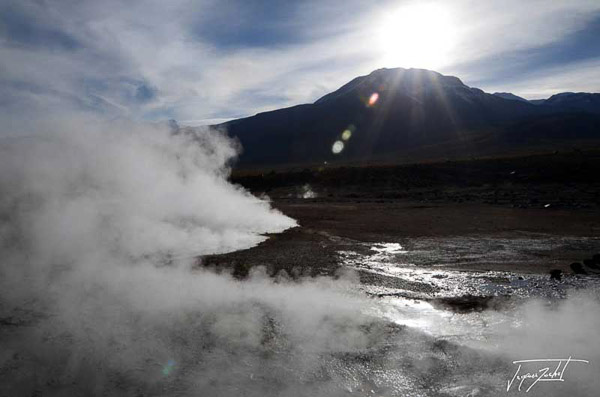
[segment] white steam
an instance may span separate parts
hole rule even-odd
[[[294,221],[269,208],[268,204],[233,186],[225,180],[228,170],[225,163],[235,155],[235,149],[222,135],[206,132],[173,135],[163,126],[123,123],[80,125],[73,123],[58,131],[48,131],[41,136],[13,140],[0,148],[0,184],[2,191],[2,213],[10,212],[19,219],[24,234],[33,240],[30,253],[46,261],[65,263],[85,257],[105,254],[103,250],[133,258],[159,254],[195,255],[230,251],[251,246],[262,240],[261,233],[278,232],[295,225]]]
[[[0,395],[88,396],[241,395],[340,395],[371,377],[364,365],[348,367],[341,362],[385,342],[385,327],[365,315],[368,301],[351,292],[352,277],[324,278],[291,281],[283,274],[272,280],[260,269],[254,270],[248,280],[240,281],[230,276],[206,271],[197,266],[197,256],[251,247],[264,239],[262,233],[283,231],[296,223],[240,188],[227,183],[228,161],[237,153],[230,141],[216,131],[170,131],[167,126],[71,119],[69,123],[38,126],[40,132],[34,136],[4,139],[0,145],[0,256]]]

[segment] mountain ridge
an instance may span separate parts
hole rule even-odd
[[[240,142],[243,149],[239,159],[239,166],[315,163],[326,161],[372,161],[421,151],[425,154],[435,145],[461,146],[465,155],[472,155],[495,147],[502,152],[523,144],[536,145],[535,141],[515,138],[511,130],[537,137],[538,142],[600,138],[600,134],[594,134],[600,113],[600,94],[572,93],[550,97],[541,104],[535,104],[523,99],[505,98],[498,94],[514,94],[504,93],[489,94],[478,88],[466,86],[459,78],[423,69],[377,69],[367,75],[358,77],[311,103],[265,112],[217,125]],[[547,128],[549,124],[540,120],[551,118],[561,129],[553,128],[547,140],[539,129]],[[576,125],[583,133],[569,131],[569,125]],[[572,116],[580,112],[591,116]]]

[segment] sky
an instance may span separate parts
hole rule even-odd
[[[512,92],[530,99],[543,98],[558,92],[573,91],[600,92],[600,0],[538,1],[505,0],[497,1],[461,0],[432,1],[396,0],[369,1],[349,0],[264,1],[250,0],[114,0],[92,1],[66,0],[0,0],[0,124],[12,128],[33,117],[59,117],[70,112],[82,112],[116,118],[156,121],[174,119],[183,124],[205,124],[302,103],[310,103],[354,78],[382,67],[427,68],[458,77],[466,84],[490,92]]]

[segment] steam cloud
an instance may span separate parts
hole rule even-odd
[[[0,251],[0,394],[13,396],[114,395],[132,396],[195,395],[302,396],[359,394],[464,396],[503,393],[512,370],[509,361],[550,355],[600,360],[599,344],[588,344],[598,337],[600,307],[597,298],[576,298],[550,309],[534,302],[518,308],[513,317],[523,319],[521,327],[500,320],[506,315],[489,311],[481,317],[497,328],[492,334],[494,350],[454,345],[370,316],[374,302],[354,293],[352,276],[291,281],[284,275],[272,280],[258,269],[245,282],[194,267],[196,256],[250,247],[265,239],[261,233],[282,231],[296,224],[293,220],[270,208],[268,203],[227,182],[228,163],[237,150],[227,138],[215,131],[171,132],[166,126],[71,118],[71,122],[36,126],[42,133],[34,136],[4,139],[0,145]],[[540,386],[535,391],[550,395],[582,395],[600,386],[589,373],[592,367],[581,369],[570,384],[555,388]]]
[[[262,232],[279,232],[296,224],[293,220],[269,208],[269,204],[226,182],[227,162],[237,153],[228,138],[213,131],[171,133],[166,126],[81,120],[60,125],[44,126],[42,135],[4,139],[0,148],[1,229],[0,235],[2,247],[1,296],[3,327],[3,368],[18,367],[4,390],[13,396],[69,387],[89,392],[129,393],[128,385],[143,386],[148,393],[156,381],[166,384],[161,372],[179,374],[183,368],[198,368],[198,363],[185,363],[209,353],[204,343],[235,343],[249,348],[260,345],[267,311],[298,305],[296,294],[257,275],[247,283],[190,268],[197,255],[224,252],[249,247],[263,240]],[[300,286],[304,313],[296,311],[287,320],[296,338],[309,340],[316,347],[314,335],[303,335],[301,331],[324,315],[314,303],[326,300],[325,313],[341,303],[337,293],[321,292],[317,281]],[[205,372],[194,382],[210,381]],[[345,297],[343,307],[338,308],[342,317],[348,305]],[[221,374],[211,359],[215,377]],[[119,390],[119,379],[129,379]]]
[[[208,394],[213,395],[331,395],[347,391],[339,386],[348,376],[330,355],[356,353],[372,344],[365,327],[373,321],[364,315],[368,302],[349,291],[352,277],[321,278],[292,282],[283,274],[274,280],[258,268],[243,282],[196,267],[197,255],[226,252],[253,246],[264,239],[263,232],[279,232],[296,225],[295,221],[270,208],[270,204],[227,182],[228,162],[236,155],[236,145],[216,131],[171,131],[168,126],[72,118],[68,121],[35,126],[39,134],[3,139],[0,148],[0,237],[2,261],[0,279],[0,395],[104,395],[147,396]]]

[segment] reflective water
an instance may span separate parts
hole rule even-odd
[[[529,273],[527,265],[541,260],[548,262],[555,251],[561,253],[555,261],[559,265],[564,265],[568,259],[561,259],[560,255],[565,256],[571,251],[579,252],[592,251],[600,246],[600,238],[591,237],[549,237],[542,239],[538,238],[494,238],[490,237],[474,238],[459,237],[447,239],[435,239],[431,238],[415,239],[402,244],[396,242],[392,243],[363,244],[361,247],[338,251],[340,262],[363,273],[370,273],[388,281],[379,285],[375,282],[361,286],[367,293],[380,296],[387,295],[424,299],[428,298],[472,295],[477,296],[501,296],[508,295],[520,297],[564,297],[567,291],[577,288],[597,288],[599,278],[565,275],[560,282],[550,279],[549,274]],[[490,270],[484,271],[479,269],[488,267],[501,269],[505,264],[513,268],[523,267],[523,272]],[[477,264],[478,271],[468,270],[473,264]]]
[[[565,298],[574,291],[600,291],[600,276],[593,274],[587,276],[563,275],[561,281],[551,280],[548,274],[538,274],[525,272],[448,270],[454,268],[463,269],[474,263],[486,263],[498,265],[519,263],[524,264],[531,263],[553,252],[592,251],[600,246],[600,239],[593,237],[555,237],[534,235],[508,239],[488,237],[474,238],[459,237],[447,239],[423,238],[402,242],[365,244],[361,248],[338,251],[341,263],[362,273],[361,279],[373,277],[369,282],[361,284],[360,288],[369,295],[375,297],[377,302],[373,307],[373,314],[400,325],[411,327],[434,337],[475,346],[482,341],[490,342],[494,335],[494,331],[499,325],[518,326],[519,318],[510,309],[533,298],[560,300]],[[465,297],[474,302],[475,309],[457,312],[435,303],[446,298],[456,298]],[[484,310],[486,306],[477,307],[477,302],[496,297],[507,298],[493,310]]]
[[[520,394],[516,385],[505,390],[514,370],[510,363],[515,359],[579,355],[589,360],[599,359],[600,351],[590,341],[595,339],[599,321],[594,320],[600,313],[598,301],[587,295],[583,299],[573,298],[577,291],[600,292],[600,276],[593,274],[589,276],[564,275],[561,281],[551,280],[549,275],[524,272],[467,270],[474,264],[489,264],[491,268],[501,268],[506,264],[524,264],[523,269],[528,270],[526,265],[554,257],[558,263],[571,252],[588,252],[600,248],[600,239],[522,235],[518,238],[472,238],[458,237],[444,240],[432,238],[415,239],[410,241],[370,244],[352,247],[338,252],[341,264],[358,271],[361,276],[361,289],[373,298],[372,315],[416,331],[409,339],[404,354],[420,354],[429,363],[436,360],[436,346],[443,346],[438,368],[425,368],[430,375],[430,388],[425,391],[414,385],[405,389],[416,395],[473,396]],[[592,395],[598,386],[593,368],[579,366],[570,370],[563,385],[543,384],[530,391],[529,395],[559,396],[566,395]],[[462,299],[473,304],[472,309],[458,311],[438,303],[449,299]],[[425,369],[417,367],[406,367],[400,372],[409,378]],[[426,335],[435,342],[428,346],[422,341]],[[485,302],[501,302],[488,307]],[[536,299],[545,303],[536,305]]]

